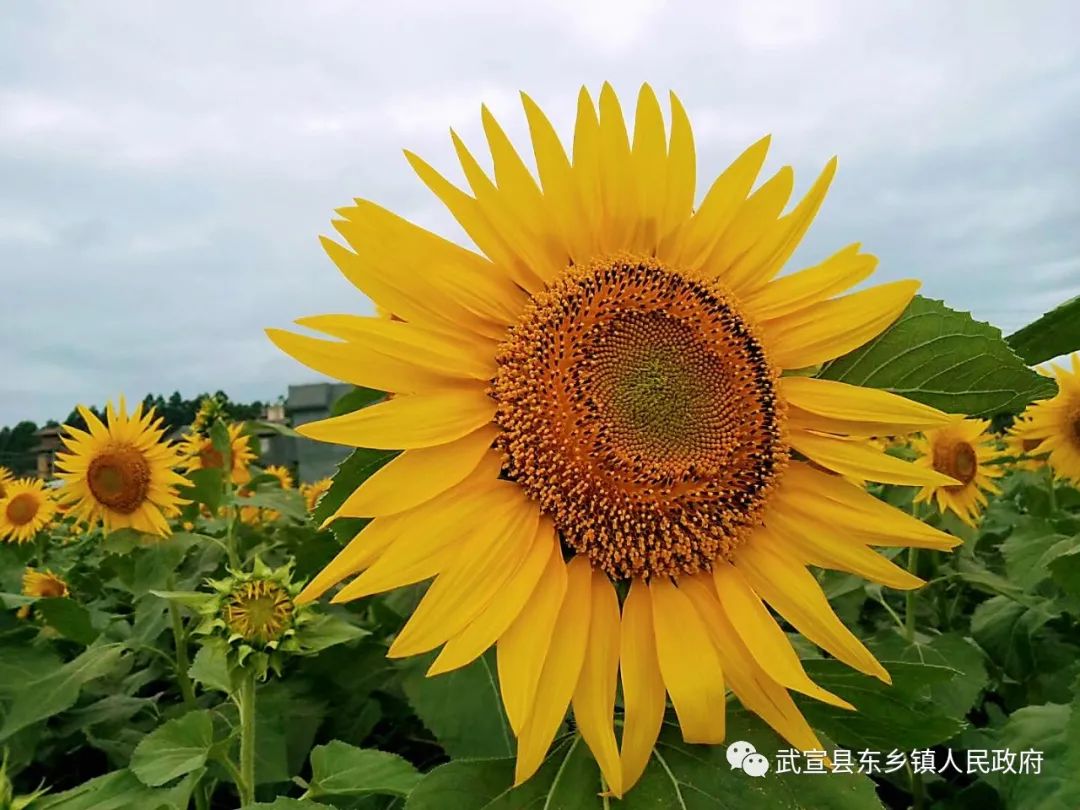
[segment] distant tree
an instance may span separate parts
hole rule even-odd
[[[0,429],[0,464],[18,475],[25,475],[33,473],[36,468],[36,454],[34,450],[38,442],[35,434],[38,429],[37,424],[31,421],[23,421],[10,428],[6,427]]]

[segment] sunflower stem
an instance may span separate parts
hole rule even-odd
[[[1045,465],[1048,498],[1049,512],[1053,515],[1057,510],[1057,503],[1055,485],[1053,472],[1049,464]]]
[[[904,621],[905,637],[909,643],[914,643],[915,637],[916,599],[917,589],[912,589],[905,592],[905,614]],[[908,571],[913,575],[917,576],[918,548],[911,546],[908,553]]]
[[[187,639],[177,606],[170,599],[168,605],[174,641],[176,659],[175,664],[177,682],[185,705],[191,708],[196,708],[196,703],[193,686],[188,670],[190,666]],[[173,581],[171,577],[168,582],[169,590],[173,589]]]
[[[906,763],[906,767],[909,776],[912,798],[912,810],[922,810],[925,805],[925,794],[923,782],[920,774],[916,772],[910,763]]]
[[[254,670],[243,673],[239,689],[237,703],[239,711],[240,729],[240,781],[238,786],[240,793],[241,807],[255,802],[255,693],[256,687]]]

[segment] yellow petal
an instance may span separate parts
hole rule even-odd
[[[687,597],[665,578],[651,580],[649,587],[652,603],[658,661],[664,683],[676,711],[684,740],[693,743],[718,743],[723,741],[725,729],[725,692],[721,664],[702,620]]]
[[[400,530],[403,524],[400,520],[380,519],[367,524],[303,590],[296,599],[297,604],[304,604],[316,600],[329,589],[347,577],[358,572],[374,562],[400,534]]]
[[[560,555],[555,559],[558,547],[553,525],[549,518],[541,518],[535,539],[522,563],[496,594],[488,606],[463,630],[448,641],[428,671],[428,676],[444,673],[468,664],[481,655],[506,631],[522,612],[547,569],[556,566],[565,567]]]
[[[770,530],[791,552],[805,561],[819,567],[848,572],[889,587],[906,590],[921,587],[925,582],[887,559],[863,544],[838,535],[835,529],[822,531],[816,526],[793,519],[780,508],[773,508],[766,517],[766,524]]]
[[[922,486],[945,486],[957,484],[953,479],[929,468],[916,465],[861,443],[803,430],[791,430],[788,439],[793,448],[821,466],[841,474],[859,479],[899,485]]]
[[[836,162],[835,156],[830,161],[800,203],[788,214],[779,219],[746,254],[736,260],[727,276],[728,282],[736,293],[740,295],[747,289],[756,289],[768,282],[784,265],[801,241],[817,213],[835,174]]]
[[[920,431],[948,424],[953,420],[950,416],[934,408],[882,390],[852,385],[835,381],[805,377],[783,377],[780,382],[781,393],[786,400],[804,413],[797,418],[798,426],[818,430],[851,435],[894,435]],[[881,432],[865,432],[873,429]]]
[[[643,84],[638,97],[631,155],[638,193],[637,215],[639,232],[632,248],[654,252],[660,236],[660,222],[666,202],[667,146],[665,140],[665,129],[661,110],[655,94],[649,84]]]
[[[411,449],[431,447],[459,439],[491,422],[495,412],[495,403],[478,387],[396,397],[349,414],[298,426],[297,431],[308,438],[352,446],[380,449]]]
[[[748,148],[716,179],[679,239],[673,258],[678,265],[695,269],[702,265],[730,224],[741,204],[745,201],[764,162],[771,137],[766,136]]]
[[[758,532],[737,550],[733,563],[746,577],[750,587],[805,637],[843,662],[864,673],[877,677],[887,683],[891,682],[888,673],[858,639],[846,628],[833,611],[824,593],[814,577],[803,565],[788,558],[778,549],[776,539],[763,532]]]
[[[424,580],[439,573],[460,556],[462,543],[469,537],[477,519],[496,520],[507,514],[516,502],[515,494],[495,478],[491,465],[485,460],[466,480],[432,500],[408,511],[373,521],[398,527],[392,543],[366,571],[342,589],[332,601],[343,602]]]
[[[793,185],[793,171],[790,166],[784,166],[758,189],[741,205],[717,246],[705,260],[701,269],[705,275],[722,279],[727,283],[738,280],[737,276],[732,275],[736,269],[736,261],[749,252],[776,223],[779,216],[790,197]]]
[[[665,183],[666,195],[660,226],[660,236],[665,237],[689,221],[695,200],[696,168],[695,148],[692,131],[686,111],[673,91],[670,95],[671,115],[671,130]]]
[[[520,734],[526,719],[532,711],[539,681],[548,653],[554,629],[567,587],[567,568],[560,554],[556,553],[551,558],[530,598],[527,609],[523,610],[497,642],[497,655],[500,691],[510,725],[516,736]]]
[[[620,615],[618,597],[611,583],[603,572],[592,571],[590,620],[586,654],[573,696],[573,712],[578,729],[595,757],[611,793],[617,797],[623,796],[622,776],[618,747],[614,731],[614,706],[619,660],[619,635]]]
[[[534,774],[542,762],[557,730],[564,717],[583,665],[589,633],[590,613],[591,568],[585,556],[576,556],[567,567],[567,587],[538,683],[532,709],[525,720],[519,736],[515,774],[515,785],[521,784]]]
[[[853,708],[849,703],[819,686],[810,679],[786,636],[739,570],[722,560],[714,563],[713,573],[716,593],[721,606],[753,658],[772,679],[784,686],[835,706]]]
[[[816,470],[806,464],[796,462],[789,465],[775,503],[797,516],[798,521],[810,523],[823,528],[832,528],[853,540],[879,546],[911,546],[949,551],[961,542],[958,538],[941,531],[886,503],[838,476]]]
[[[600,248],[603,211],[603,201],[601,194],[600,156],[601,152],[599,120],[595,106],[587,90],[583,87],[579,92],[576,123],[574,131],[572,170],[583,208],[584,219],[587,230],[591,237],[587,255],[590,256]]]
[[[765,333],[765,342],[772,360],[783,368],[796,369],[815,365],[840,356],[870,341],[888,328],[902,314],[920,286],[918,281],[898,281],[834,299],[813,304],[790,314],[762,322],[761,326]]]
[[[349,496],[338,511],[341,516],[372,517],[390,515],[410,509],[435,497],[461,481],[477,467],[499,432],[496,426],[489,424],[455,441],[433,447],[405,451],[377,471]]]
[[[665,692],[658,661],[652,615],[652,607],[648,587],[642,580],[634,580],[623,606],[620,642],[620,663],[624,710],[621,759],[624,790],[628,790],[637,782],[647,765],[662,724],[665,707]]]
[[[524,289],[535,291],[542,287],[542,280],[528,269],[504,242],[496,228],[488,221],[477,200],[452,184],[427,163],[413,153],[405,151],[406,158],[419,177],[442,202],[481,251],[508,273]]]
[[[626,249],[631,242],[637,221],[637,181],[632,169],[630,146],[624,116],[616,94],[610,84],[604,83],[599,97],[600,189],[604,217],[602,233],[603,245],[608,250]]]
[[[679,586],[689,596],[703,618],[721,659],[727,681],[744,707],[758,715],[792,745],[801,750],[822,750],[823,746],[795,704],[787,690],[770,678],[758,664],[721,608],[715,591],[705,573],[682,579]]]
[[[461,547],[453,563],[437,577],[389,649],[388,657],[402,657],[414,655],[433,649],[461,631],[484,609],[526,556],[536,537],[539,512],[537,505],[526,497],[520,487],[508,482],[497,482],[507,491],[506,498],[512,500],[512,508],[474,525],[470,537]]]
[[[523,92],[522,99],[531,135],[536,162],[545,200],[562,236],[565,247],[576,263],[586,262],[590,256],[592,239],[584,220],[584,212],[569,160],[553,126],[536,103]]]
[[[818,265],[774,280],[760,287],[743,292],[739,300],[749,313],[758,321],[775,318],[797,311],[817,302],[826,300],[845,291],[871,275],[879,262],[875,256],[859,253],[860,245],[856,243],[844,248]]]

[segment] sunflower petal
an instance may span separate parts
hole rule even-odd
[[[495,404],[481,388],[466,388],[416,395],[397,397],[348,414],[298,426],[297,431],[308,438],[352,446],[379,449],[412,449],[432,447],[457,440],[490,423],[495,414]]]
[[[816,579],[802,564],[791,560],[776,548],[776,539],[761,531],[737,550],[733,565],[744,574],[751,587],[802,635],[848,665],[887,683],[891,682],[888,673],[866,648],[836,616]]]
[[[440,674],[469,664],[493,645],[519,616],[548,568],[564,565],[561,559],[553,559],[558,547],[553,525],[549,518],[541,518],[535,540],[519,567],[496,594],[481,614],[459,633],[449,640],[427,672],[428,676]]]
[[[919,466],[857,442],[804,430],[792,430],[788,438],[792,447],[819,465],[838,473],[859,479],[899,485],[922,486],[949,486],[957,483],[951,478],[930,468]]]
[[[671,117],[671,128],[667,162],[667,170],[665,183],[666,197],[660,225],[660,236],[664,238],[689,220],[694,205],[696,178],[696,161],[693,134],[686,111],[673,91],[670,95]]]
[[[592,571],[589,631],[585,657],[572,700],[574,715],[579,731],[595,757],[611,793],[617,797],[623,795],[622,774],[618,746],[614,731],[614,705],[619,662],[619,635],[620,615],[618,599],[614,587],[603,572]]]
[[[498,434],[498,429],[492,425],[486,425],[478,430],[450,443],[427,448],[405,451],[377,471],[349,496],[339,509],[337,514],[357,517],[373,517],[390,515],[410,509],[432,499],[461,481],[476,468]]]
[[[770,347],[770,355],[774,362],[787,369],[806,368],[840,356],[868,342],[883,332],[898,318],[910,302],[920,285],[918,281],[898,281],[841,297],[813,304],[790,314],[762,322],[766,345]]]
[[[856,243],[844,248],[818,265],[781,277],[753,290],[744,292],[740,298],[747,311],[759,321],[786,315],[844,292],[872,274],[878,263],[876,256],[859,253],[860,244]]]
[[[667,162],[667,148],[664,123],[659,103],[653,90],[648,84],[643,84],[638,97],[631,155],[633,169],[637,179],[638,203],[638,232],[633,247],[653,253],[660,236],[661,220],[666,202]]]
[[[567,588],[567,568],[560,554],[556,553],[551,558],[530,598],[528,609],[522,611],[497,642],[497,656],[500,691],[510,725],[516,736],[520,735],[526,720],[531,713],[540,679],[548,654],[553,634]]]
[[[620,643],[620,662],[623,698],[625,712],[622,736],[621,763],[624,789],[629,790],[639,779],[648,763],[662,724],[665,708],[665,691],[657,657],[651,600],[648,587],[642,580],[634,580],[623,606]]]
[[[819,417],[819,424],[835,423],[837,429],[829,432],[841,432],[853,423],[882,423],[892,426],[891,435],[920,431],[949,424],[954,418],[934,408],[883,390],[864,387],[828,380],[793,376],[780,379],[781,393],[788,402],[801,410]]]
[[[656,638],[657,655],[664,684],[672,700],[685,741],[692,743],[718,743],[723,741],[725,730],[725,693],[721,664],[703,622],[686,595],[664,578],[654,578],[649,585]]]
[[[810,679],[786,636],[739,570],[724,561],[717,561],[713,571],[715,590],[721,606],[753,658],[771,678],[781,685],[841,708],[852,709],[851,704],[819,686]]]
[[[564,717],[581,672],[588,642],[590,621],[591,568],[585,556],[577,556],[568,564],[566,594],[560,609],[531,710],[519,734],[515,778],[515,785],[520,785],[534,774],[541,764]]]
[[[714,250],[704,261],[702,272],[707,276],[719,278],[729,285],[738,281],[736,261],[747,255],[777,221],[792,192],[794,174],[791,166],[784,166],[777,173],[746,199],[737,211],[733,220]]]

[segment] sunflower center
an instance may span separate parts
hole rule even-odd
[[[143,453],[133,447],[119,447],[96,456],[90,463],[87,478],[89,488],[96,501],[114,511],[123,514],[130,514],[136,511],[146,500],[150,484],[150,467]]]
[[[496,421],[503,430],[498,443],[508,456],[507,472],[552,517],[565,543],[614,578],[684,574],[709,569],[715,558],[729,554],[761,520],[766,499],[787,458],[783,409],[776,392],[777,375],[756,335],[723,288],[712,282],[691,279],[650,259],[621,257],[571,269],[532,299],[498,352],[499,369],[491,393],[497,404]]]
[[[974,447],[968,442],[960,441],[950,445],[935,447],[934,452],[933,465],[936,470],[961,482],[961,485],[955,485],[949,489],[960,489],[969,484],[975,479],[978,468],[978,459]]]
[[[12,525],[21,526],[29,524],[37,515],[39,508],[39,501],[35,496],[29,493],[24,492],[16,495],[9,500],[6,507],[6,518]]]
[[[224,609],[224,619],[229,628],[246,640],[265,644],[281,637],[285,631],[294,610],[294,605],[287,592],[279,584],[266,580],[257,580],[241,584],[231,595]]]

